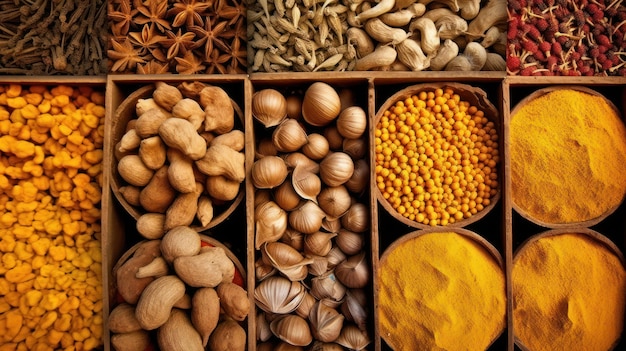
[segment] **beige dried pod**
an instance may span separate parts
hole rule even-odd
[[[187,193],[195,191],[196,187],[196,181],[193,168],[193,161],[179,150],[173,148],[167,149],[167,157],[169,162],[168,175],[168,179],[171,186],[178,191],[182,193]]]
[[[326,83],[322,82],[316,82],[309,86],[305,92],[302,104],[302,114],[305,121],[312,126],[324,126],[328,124],[332,121],[339,115],[341,107],[341,102],[338,93],[333,87]]]
[[[300,281],[291,281],[284,277],[274,275],[263,280],[255,287],[254,294],[256,304],[259,308],[268,313],[285,314],[293,312],[302,302],[307,292],[305,287]]]
[[[128,183],[135,186],[142,187],[149,183],[155,171],[146,166],[138,155],[131,155],[133,154],[122,157],[118,162],[117,169],[120,176]]]
[[[214,214],[213,202],[210,197],[201,195],[198,200],[198,207],[196,215],[197,219],[199,220],[202,227],[207,227],[211,222],[213,220]]]
[[[218,135],[211,139],[208,146],[219,145],[225,145],[230,147],[236,151],[243,151],[245,144],[245,136],[243,131],[236,129],[231,130],[231,131],[224,134]]]
[[[169,265],[162,256],[154,258],[151,262],[143,266],[138,268],[136,274],[135,273],[136,278],[140,278],[153,277],[157,278],[169,274]]]
[[[332,270],[311,279],[311,293],[316,299],[320,300],[327,299],[329,302],[339,304],[344,298],[347,288],[337,279],[333,270]]]
[[[267,88],[269,89],[263,89],[253,94],[251,105],[252,113],[253,117],[267,128],[276,126],[282,122],[287,116],[287,101],[283,94],[276,90]]]
[[[318,204],[328,217],[333,218],[338,218],[345,214],[349,209],[352,202],[352,198],[345,185],[340,185],[338,186],[325,187],[319,194],[318,199]]]
[[[171,117],[170,113],[161,108],[153,108],[148,110],[143,113],[136,119],[135,126],[136,134],[142,138],[146,138],[152,136],[157,135],[160,127],[162,123],[166,120]]]
[[[293,185],[291,181],[285,181],[277,187],[273,189],[272,193],[273,193],[274,200],[280,207],[286,211],[290,211],[295,209],[300,203],[302,199],[295,190]]]
[[[328,141],[322,134],[316,133],[312,133],[308,135],[308,143],[302,147],[302,153],[308,157],[313,160],[319,160],[325,157],[328,153],[330,149]]]
[[[183,99],[182,93],[175,87],[164,82],[155,82],[155,86],[156,88],[152,95],[155,102],[160,106],[166,110],[171,112],[174,105],[179,101]]]
[[[305,319],[299,316],[290,314],[290,315],[279,316],[270,323],[270,328],[274,335],[280,339],[294,346],[307,346],[312,342],[313,338],[310,330],[309,325]]]
[[[147,137],[149,138],[142,139],[139,145],[139,149],[138,154],[146,166],[151,169],[155,170],[161,168],[165,163],[167,159],[166,154],[166,147],[159,136]]]
[[[265,341],[256,345],[256,350],[259,351],[275,351],[275,345],[273,342],[269,341]],[[268,329],[269,331],[269,322],[267,327]],[[271,335],[271,330],[270,333]]]
[[[168,166],[165,165],[156,171],[148,184],[140,191],[139,198],[139,202],[143,209],[149,212],[160,213],[164,213],[170,206],[178,194],[175,189],[170,185],[168,177]]]
[[[315,339],[324,342],[333,342],[338,338],[342,329],[345,317],[334,308],[328,306],[321,302],[317,302],[311,310],[308,318],[309,318],[312,334]]]
[[[108,325],[109,330],[113,333],[127,333],[142,330],[141,326],[137,320],[135,314],[135,308],[133,305],[126,303],[120,303],[112,309],[109,314]]]
[[[293,229],[288,227],[283,235],[280,239],[280,241],[290,246],[299,251],[302,251],[304,246],[304,234],[297,231]]]
[[[332,247],[333,245],[332,239],[338,234],[334,233],[327,233],[319,231],[311,234],[305,235],[304,242],[304,250],[305,254],[309,255],[326,256]]]
[[[302,205],[288,214],[289,225],[296,230],[305,234],[309,234],[314,233],[320,229],[322,224],[322,220],[326,215],[322,209],[315,203],[311,201],[305,201]]]
[[[294,190],[301,198],[315,202],[317,202],[317,197],[321,190],[321,181],[318,175],[308,170],[303,167],[297,167],[293,170],[291,180]]]
[[[354,160],[359,160],[365,158],[368,152],[368,148],[367,141],[361,138],[359,139],[343,139],[342,151],[350,156]]]
[[[175,258],[182,256],[190,256],[198,254],[200,252],[201,244],[201,238],[197,231],[187,226],[180,226],[171,229],[165,233],[161,240],[160,247],[162,255],[166,261],[170,263],[174,261]]]
[[[360,159],[354,162],[354,170],[353,174],[348,181],[344,184],[349,191],[356,194],[362,194],[365,190],[369,188],[369,184],[370,176],[369,172],[370,170],[367,161],[363,159]]]
[[[147,240],[139,243],[129,259],[125,261],[118,267],[114,268],[113,273],[115,280],[117,291],[127,303],[136,304],[144,289],[155,279],[151,277],[143,278],[137,278],[136,273],[139,268],[147,264],[160,255],[161,255],[159,238],[152,240]]]
[[[185,293],[185,285],[176,275],[167,275],[158,278],[151,282],[144,290],[139,299],[135,310],[136,318],[144,330],[153,330],[165,324],[170,316],[170,312],[173,306]]]
[[[228,318],[226,318],[219,323],[211,335],[208,343],[210,351],[244,351],[246,347],[247,341],[246,331],[243,328],[238,322]]]
[[[273,201],[268,201],[255,207],[255,248],[259,250],[264,243],[278,241],[284,233],[288,224],[288,216],[286,211],[284,210]]]
[[[198,102],[193,99],[189,98],[184,98],[173,106],[172,111],[173,117],[185,119],[191,123],[197,131],[201,129],[203,123],[205,118],[205,114],[204,111]]]
[[[341,222],[343,227],[348,230],[355,232],[360,233],[367,231],[370,227],[370,219],[369,208],[365,204],[358,202],[354,202],[350,207],[346,213],[341,217]]]
[[[227,315],[237,321],[243,321],[248,316],[250,309],[250,302],[246,290],[240,286],[231,282],[222,282],[217,286],[216,291],[220,299],[220,305]]]
[[[148,97],[150,98],[138,99],[135,107],[135,111],[137,116],[141,116],[142,114],[150,109],[155,108],[163,109],[163,111],[165,111],[162,107],[157,104],[152,97]]]
[[[371,342],[371,341],[366,331],[362,331],[356,326],[352,324],[346,324],[342,329],[339,337],[335,341],[336,343],[345,347],[352,350],[364,350]]]
[[[189,317],[183,310],[173,308],[167,321],[157,330],[157,342],[161,351],[174,351],[178,350],[195,351],[204,351],[204,348],[200,334],[193,326]]]
[[[251,170],[251,178],[255,187],[261,189],[271,189],[278,186],[284,182],[288,174],[287,166],[283,160],[283,159],[277,156],[265,156],[255,161]]]
[[[111,335],[111,346],[117,351],[129,351],[144,350],[149,347],[151,343],[150,336],[148,332],[144,330],[138,330],[133,332],[114,334]]]
[[[261,158],[265,156],[277,156],[278,152],[271,138],[264,138],[260,140],[259,141],[255,150],[255,160]]]
[[[202,344],[206,347],[209,337],[217,325],[219,320],[220,310],[220,300],[214,288],[200,288],[195,291],[192,298],[191,321],[202,337]]]
[[[338,186],[345,183],[352,175],[354,171],[354,163],[350,156],[343,152],[333,152],[326,156],[320,163],[320,176],[322,181],[328,186]]]
[[[232,101],[225,90],[220,87],[210,85],[205,87],[200,91],[199,96],[200,104],[204,110],[205,114],[204,127],[204,131],[208,132],[212,131],[218,134],[224,134],[232,130],[234,126],[235,117],[235,113]]]
[[[209,146],[204,157],[196,161],[195,164],[199,171],[207,175],[223,175],[235,181],[242,182],[245,178],[245,157],[244,153],[236,151],[226,145],[217,145]]]
[[[358,253],[364,249],[365,245],[365,239],[363,233],[356,233],[345,229],[341,229],[337,234],[337,236],[335,239],[335,244],[347,255],[354,255]]]
[[[504,58],[500,55],[496,53],[488,52],[487,54],[487,58],[483,67],[482,68],[483,71],[505,71],[506,69],[506,62]]]
[[[198,134],[191,122],[178,118],[169,118],[162,122],[159,128],[159,135],[165,144],[170,147],[178,149],[193,160],[198,160],[203,158],[207,151],[207,145],[205,139]]]
[[[165,219],[165,215],[161,213],[147,213],[140,215],[137,219],[136,224],[136,228],[139,234],[143,237],[147,239],[158,239],[162,238],[165,233],[164,227]]]
[[[175,303],[173,307],[178,309],[185,310],[190,310],[192,306],[191,305],[191,296],[190,296],[187,294],[185,294],[185,295]]]
[[[465,33],[468,28],[468,24],[466,20],[459,16],[454,14],[447,14],[438,18],[435,22],[435,26],[439,35],[439,37],[443,42],[447,39],[453,39]]]
[[[133,206],[138,206],[140,205],[139,200],[139,196],[141,189],[140,187],[130,185],[126,185],[119,188],[119,192],[127,203]]]
[[[280,152],[293,152],[298,150],[308,142],[308,138],[306,132],[301,124],[296,119],[287,118],[275,128],[272,134],[272,141],[276,148]]]
[[[452,59],[458,55],[459,51],[458,45],[454,41],[450,39],[446,39],[440,46],[437,52],[430,62],[430,69],[434,71],[439,71],[443,70],[446,66]]]
[[[235,269],[234,264],[221,247],[206,247],[199,254],[191,256],[180,256],[173,260],[173,266],[176,273],[187,285],[194,287],[214,287],[223,282],[229,282],[233,280]]]
[[[198,208],[198,200],[203,191],[203,185],[199,183],[196,183],[196,189],[194,192],[178,194],[165,213],[166,217],[164,227],[166,231],[178,226],[188,226],[192,224],[196,216]]]
[[[131,128],[123,135],[118,144],[117,148],[117,152],[122,153],[126,153],[126,152],[134,150],[138,148],[140,144],[142,139],[138,135],[135,128]]]
[[[347,320],[354,322],[358,328],[364,331],[367,330],[367,319],[368,315],[367,310],[368,297],[364,289],[347,289],[344,301],[341,306],[341,311]]]
[[[298,307],[295,311],[296,314],[301,317],[306,319],[309,315],[311,310],[318,300],[311,294],[307,291],[302,300],[302,301]]]
[[[208,176],[206,180],[206,191],[212,198],[223,201],[229,201],[235,199],[239,193],[241,183],[237,181],[231,180],[224,176],[218,175],[220,176]]]
[[[336,266],[334,272],[338,280],[345,286],[349,288],[364,288],[369,283],[371,274],[370,272],[370,268],[366,259],[365,252],[362,252],[358,254],[348,257],[347,259]]]
[[[308,157],[304,154],[299,152],[293,152],[283,156],[283,159],[288,168],[293,170],[294,169],[300,167],[303,169],[306,169],[313,173],[319,173],[319,164]]]
[[[359,106],[350,106],[343,110],[338,117],[336,123],[338,131],[344,138],[353,139],[359,139],[367,129],[367,116],[363,108]]]

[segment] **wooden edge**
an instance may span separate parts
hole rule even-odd
[[[251,180],[251,171],[254,161],[256,152],[254,142],[255,138],[253,124],[253,119],[251,109],[251,103],[253,92],[252,83],[248,80],[244,80],[244,118],[247,129],[245,135],[245,168],[246,172],[245,187],[246,238],[247,248],[246,262],[249,273],[247,279],[247,288],[250,305],[250,309],[248,321],[247,350],[252,351],[256,350],[256,302],[254,297],[255,283],[256,278],[255,271],[255,253],[254,244],[255,234],[254,205],[255,191],[254,186]]]
[[[9,84],[32,85],[74,85],[78,84],[83,85],[105,85],[107,81],[107,75],[97,75],[89,76],[85,75],[79,76],[64,76],[60,75],[54,76],[44,76],[40,75],[36,76],[12,75],[6,75],[4,76],[0,76],[0,84]]]

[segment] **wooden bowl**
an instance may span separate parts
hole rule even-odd
[[[404,235],[396,240],[386,248],[380,258],[378,272],[379,275],[387,261],[389,256],[398,248],[410,241],[417,240],[426,235],[436,235],[446,233],[454,233],[467,238],[474,242],[480,247],[486,251],[487,257],[491,257],[500,268],[504,286],[502,292],[502,297],[506,300],[506,294],[505,267],[503,258],[499,251],[487,240],[480,235],[472,231],[463,228],[453,227],[432,227],[415,231]],[[506,327],[506,317],[504,317],[502,328],[493,338],[490,343],[491,346],[500,336]],[[381,332],[381,337],[390,347],[394,347],[386,337],[384,332]],[[453,281],[457,281],[456,277],[449,277]],[[420,280],[413,283],[417,285],[421,284]],[[377,301],[375,305],[380,307],[380,301]],[[402,281],[407,281],[408,279],[398,278]],[[471,282],[468,282],[468,283],[471,288]],[[418,255],[419,251],[414,253]],[[379,317],[381,313],[379,310]]]
[[[523,241],[513,254],[512,266],[514,266],[519,258],[530,245],[535,242],[542,239],[553,236],[557,236],[565,234],[577,234],[585,236],[592,240],[597,242],[606,247],[607,251],[615,255],[621,262],[623,266],[626,266],[624,255],[613,241],[600,233],[591,229],[584,227],[579,227],[575,228],[563,228],[551,229],[534,235]],[[514,327],[514,343],[523,351],[534,351],[524,344],[515,333],[515,324]],[[607,351],[613,350],[618,345],[620,340],[618,339]],[[587,262],[591,268],[594,262]],[[536,328],[539,326],[533,325],[532,328]],[[511,268],[511,273],[512,275],[513,268]],[[515,305],[514,300],[512,305]]]
[[[511,192],[511,201],[513,209],[526,219],[538,225],[548,228],[566,228],[589,227],[593,226],[601,222],[607,217],[617,210],[624,199],[626,193],[622,195],[621,199],[618,203],[614,204],[606,211],[602,214],[594,218],[583,220],[563,223],[546,221],[539,218],[529,210],[520,206],[515,200]],[[532,93],[521,100],[512,110],[510,114],[511,121],[521,108],[530,102],[538,98],[555,91],[568,89],[578,91],[602,98],[616,114],[618,116],[622,115],[614,104],[596,91],[592,89],[582,86],[563,85],[559,86],[552,86],[536,90]],[[585,183],[580,185],[584,187]]]
[[[487,99],[486,92],[480,88],[460,83],[446,82],[441,83],[427,83],[410,86],[397,92],[385,101],[385,103],[379,108],[374,121],[374,127],[375,129],[383,114],[398,101],[403,100],[422,91],[429,92],[439,88],[443,89],[450,88],[459,95],[462,101],[466,101],[481,110],[487,118],[495,124],[501,141],[502,137],[499,126],[500,126],[498,109]],[[498,186],[496,190],[496,194],[490,198],[490,204],[486,206],[480,211],[467,218],[443,226],[438,224],[436,227],[464,227],[481,219],[485,216],[495,207],[501,196],[501,185],[502,181],[499,170],[501,164],[497,164],[498,171]],[[393,207],[383,196],[379,188],[374,186],[377,199],[386,211],[397,220],[409,226],[422,229],[430,228],[433,226],[424,224],[408,218],[397,212]],[[371,166],[371,176],[375,179],[375,166]],[[501,159],[503,159],[501,150],[500,152]]]
[[[126,131],[128,122],[137,118],[135,110],[138,99],[150,98],[155,89],[154,84],[149,84],[134,91],[118,106],[113,115],[113,120],[111,124],[112,131],[112,139],[109,145],[112,155],[116,155],[115,149],[117,145]],[[214,202],[214,216],[210,223],[206,226],[201,226],[196,218],[190,227],[200,232],[214,227],[226,220],[236,209],[242,201],[245,194],[243,182],[236,198],[227,202],[219,203]],[[146,212],[143,208],[129,204],[120,192],[120,188],[127,185],[117,171],[117,163],[118,159],[114,156],[113,159],[115,163],[111,168],[111,189],[114,195],[123,208],[128,213],[136,220]],[[235,128],[243,130],[243,113],[237,103],[231,99],[236,114],[241,122],[240,127],[235,122]]]

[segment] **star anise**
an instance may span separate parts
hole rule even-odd
[[[231,55],[227,54],[222,54],[219,49],[214,49],[210,56],[211,57],[207,59],[209,66],[206,73],[210,74],[217,73],[225,74],[229,73],[228,68],[223,65],[231,59]]]
[[[129,28],[133,21],[133,17],[139,12],[135,9],[131,9],[130,0],[121,0],[116,8],[111,0],[108,3],[108,13],[107,15],[111,22],[110,26],[113,36],[124,36],[129,32]]]
[[[190,74],[201,73],[207,67],[203,64],[203,60],[199,58],[191,51],[187,51],[183,58],[179,57],[175,57],[176,62],[177,60],[176,71],[180,74]]]
[[[133,46],[130,42],[130,40],[124,40],[120,43],[115,39],[111,38],[111,45],[113,49],[108,50],[108,57],[114,61],[110,69],[112,72],[119,71],[125,71],[133,68],[139,63],[145,63],[145,60]]]
[[[152,60],[147,62],[147,63],[143,65],[139,64],[137,66],[137,73],[142,74],[167,74],[172,72],[169,72],[169,65],[165,63],[160,63],[154,60]]]
[[[179,53],[184,55],[187,51],[194,48],[197,44],[194,40],[195,34],[191,32],[182,33],[182,30],[179,28],[177,33],[173,33],[172,31],[166,31],[167,39],[162,41],[163,46],[168,47],[166,58],[167,60],[171,60],[175,57],[179,55]]]
[[[243,0],[231,0],[234,6],[230,6],[226,4],[227,0],[217,0],[215,4],[215,12],[220,18],[229,19],[229,25],[235,24],[241,19],[246,17],[246,6]]]
[[[184,24],[188,27],[194,25],[204,26],[204,22],[203,17],[208,14],[208,9],[212,7],[212,2],[208,2],[195,0],[179,0],[174,3],[172,8],[167,11],[167,17],[175,16],[171,23],[175,27],[179,27]]]
[[[166,19],[167,8],[168,2],[164,0],[146,0],[146,2],[141,2],[141,0],[134,0],[135,6],[137,10],[141,15],[136,16],[134,20],[135,23],[141,25],[148,23],[154,23],[161,32],[171,29],[169,20]]]
[[[225,52],[229,49],[227,45],[222,39],[222,35],[227,26],[227,22],[223,21],[216,24],[212,23],[218,19],[213,19],[207,18],[204,27],[192,26],[189,29],[196,34],[200,38],[197,42],[198,45],[204,45],[204,54],[205,60],[208,60],[215,48]]]
[[[159,35],[155,28],[155,24],[147,24],[142,26],[141,32],[131,32],[128,34],[132,44],[139,48],[140,53],[143,54],[149,53],[155,58],[160,61],[166,61],[166,57],[160,49],[159,46],[161,42],[167,39],[165,36]]]

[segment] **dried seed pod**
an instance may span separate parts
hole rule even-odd
[[[270,328],[274,335],[280,339],[294,346],[307,346],[312,342],[313,338],[307,321],[302,317],[295,315],[284,315],[277,318],[270,323]]]
[[[305,286],[301,283],[297,281],[290,281],[286,278],[281,276],[270,276],[258,284],[255,289],[254,294],[257,306],[264,311],[270,313],[286,314],[294,311],[302,302],[307,292]]]
[[[220,308],[220,301],[216,291],[212,288],[198,288],[192,298],[192,302],[191,319],[192,323],[201,335],[203,345],[207,345],[209,337],[217,325],[219,320]]]
[[[217,286],[216,291],[219,297],[221,306],[226,314],[235,320],[242,321],[247,317],[250,310],[250,304],[246,290],[245,290],[240,286],[231,282],[222,282]]]

